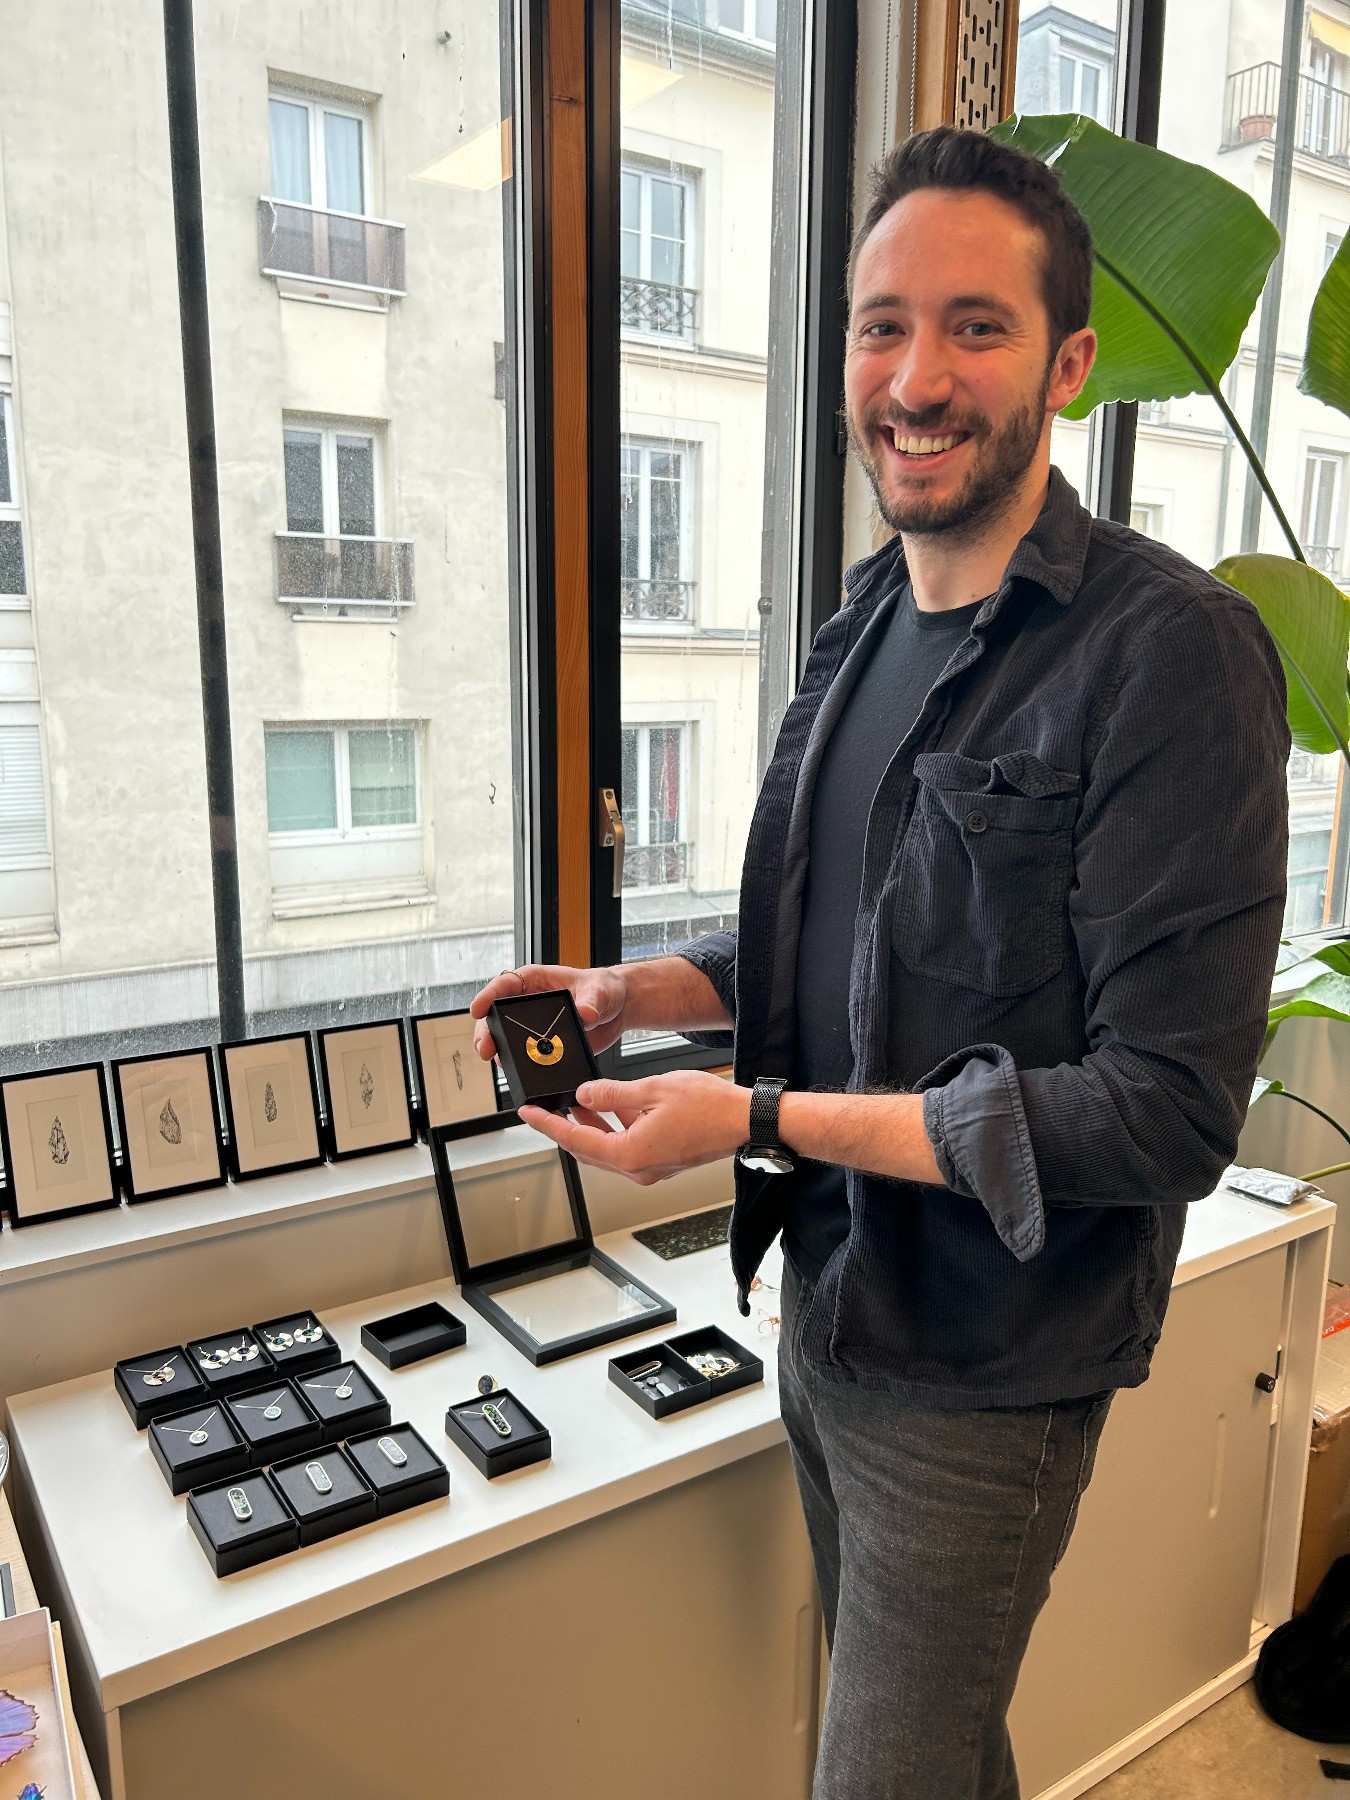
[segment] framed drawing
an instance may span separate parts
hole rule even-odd
[[[418,1090],[425,1110],[427,1130],[498,1116],[500,1104],[493,1063],[483,1061],[473,1048],[474,1020],[466,1009],[413,1017],[410,1021]]]
[[[314,1166],[325,1161],[320,1134],[317,1078],[310,1036],[307,1032],[272,1036],[222,1045],[220,1051],[224,1103],[229,1135],[228,1152],[231,1176],[238,1181],[276,1172]]]
[[[408,1092],[408,1071],[401,1023],[396,1020],[370,1025],[359,1025],[321,1030],[317,1033],[328,1119],[329,1153],[335,1160],[414,1143],[414,1135]]]
[[[226,1178],[221,1150],[219,1113],[210,1049],[116,1060],[112,1066],[127,1195],[131,1202],[165,1197],[222,1185]]]
[[[8,1206],[12,1224],[19,1226],[117,1205],[108,1101],[101,1064],[91,1063],[54,1072],[15,1076],[0,1082],[0,1140],[3,1148]]]

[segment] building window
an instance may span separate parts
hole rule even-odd
[[[1147,400],[1139,402],[1138,423],[1142,425],[1164,426],[1170,422],[1170,400]]]
[[[1324,248],[1322,274],[1325,275],[1344,240],[1345,230],[1326,230],[1324,236]]]
[[[322,284],[324,298],[342,298],[363,305],[385,305],[389,296],[404,293],[404,227],[373,217],[369,119],[361,109],[342,102],[294,94],[272,94],[269,99],[271,193],[259,202],[260,271],[277,278],[285,293],[293,280],[308,297],[315,297],[314,286]]]
[[[387,609],[410,604],[413,599],[412,543],[383,536],[382,445],[378,434],[359,426],[293,422],[283,426],[286,514],[286,531],[277,536],[275,597],[304,611],[307,603],[351,615],[351,607]]]
[[[18,499],[19,495],[11,396],[6,392],[0,392],[0,596],[24,596],[27,591],[22,528]]]
[[[620,265],[620,309],[622,326],[628,330],[691,341],[695,331],[697,294],[693,285],[693,247],[694,183],[682,174],[627,164],[621,170]]]
[[[50,935],[55,929],[54,888],[38,705],[33,701],[0,703],[0,940]],[[32,651],[0,652],[5,686],[11,691],[25,691],[36,696],[36,667]]]
[[[1109,126],[1111,122],[1112,100],[1112,64],[1091,55],[1077,45],[1070,45],[1061,37],[1058,49],[1060,111],[1080,113]]]
[[[622,733],[622,802],[626,836],[626,849],[623,884],[625,889],[686,887],[691,871],[686,819],[689,726],[678,724],[624,726]]]
[[[628,438],[621,446],[621,607],[623,619],[654,622],[691,622],[694,598],[692,523],[693,508],[692,449],[673,443],[646,443]]]
[[[267,806],[275,914],[282,916],[404,903],[427,896],[419,774],[419,727],[404,723],[324,726],[268,726],[265,731]]]
[[[776,42],[777,0],[720,0],[719,24],[723,31],[750,38],[770,46]]]
[[[1334,452],[1314,451],[1306,456],[1305,467],[1301,537],[1309,563],[1332,577],[1339,575],[1340,547],[1341,492],[1344,456]]]
[[[1142,502],[1135,500],[1131,506],[1131,526],[1135,531],[1152,538],[1161,540],[1164,536],[1164,510],[1161,502]]]

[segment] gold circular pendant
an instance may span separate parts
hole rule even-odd
[[[564,1046],[561,1037],[556,1035],[546,1038],[531,1035],[526,1041],[526,1053],[534,1063],[545,1066],[551,1066],[560,1061],[564,1053]]]

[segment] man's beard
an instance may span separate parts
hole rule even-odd
[[[871,483],[882,518],[893,530],[918,535],[953,533],[966,538],[976,537],[1008,505],[1037,452],[1045,422],[1044,402],[1051,378],[1048,369],[1035,400],[1009,414],[1003,427],[995,432],[986,414],[976,411],[959,420],[944,419],[941,407],[921,415],[905,414],[881,404],[868,410],[861,419],[861,429],[849,420],[849,436]],[[970,469],[957,491],[941,499],[920,494],[893,501],[883,492],[881,473],[871,447],[873,437],[884,424],[894,424],[914,435],[943,436],[955,431],[968,431],[976,446]]]

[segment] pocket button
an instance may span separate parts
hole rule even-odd
[[[982,811],[974,810],[967,814],[964,822],[967,829],[973,833],[981,833],[987,829],[989,821],[986,815]]]

